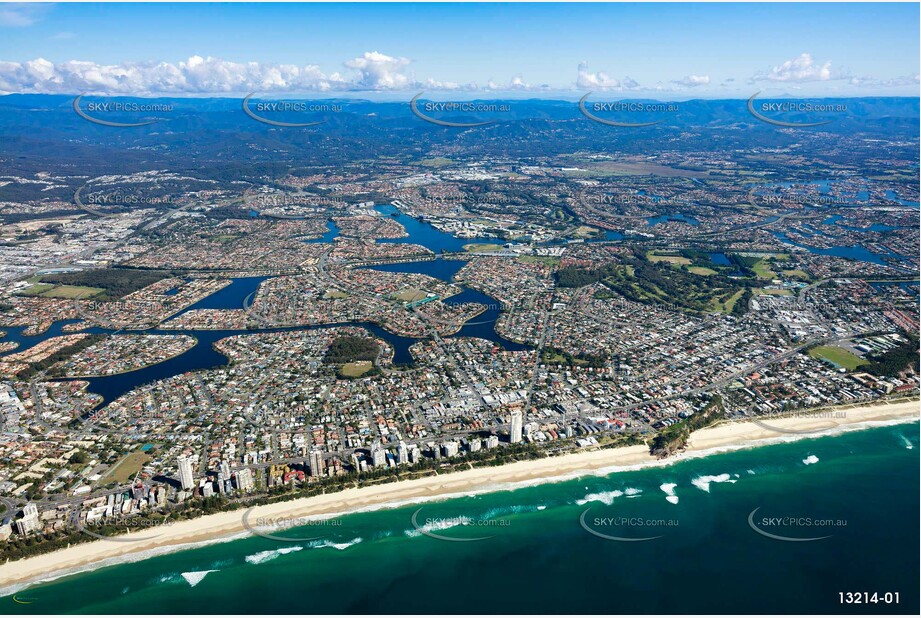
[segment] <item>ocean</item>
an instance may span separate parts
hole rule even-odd
[[[897,424],[686,459],[667,466],[633,469],[359,513],[282,530],[264,529],[264,535],[224,541],[63,577],[0,598],[5,613],[204,613],[208,614],[273,613],[605,613],[803,613],[919,613],[919,424]],[[841,593],[877,593],[878,604],[841,604]]]

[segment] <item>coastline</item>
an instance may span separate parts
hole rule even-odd
[[[244,512],[251,519],[330,518],[355,512],[380,509],[471,494],[507,490],[530,484],[557,482],[592,474],[609,474],[617,471],[667,465],[689,459],[732,450],[738,450],[776,443],[833,435],[839,432],[912,421],[919,419],[919,400],[835,409],[832,416],[795,416],[765,420],[724,422],[693,433],[684,452],[675,457],[656,459],[645,445],[583,451],[492,467],[478,468],[416,479],[359,488],[272,504],[209,515],[163,527],[162,533],[147,529],[117,537],[119,541],[98,540],[0,565],[0,594],[7,595],[32,584],[116,563],[186,549],[193,545],[226,541],[250,534],[243,522]]]

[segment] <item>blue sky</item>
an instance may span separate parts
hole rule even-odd
[[[179,93],[232,95],[254,90],[295,93],[374,92],[395,97],[422,89],[479,97],[485,92],[532,96],[536,93],[573,94],[591,90],[661,98],[746,97],[758,90],[804,96],[919,95],[919,4],[543,4],[376,4],[69,4],[43,5],[0,4],[0,92],[99,92],[133,94]]]

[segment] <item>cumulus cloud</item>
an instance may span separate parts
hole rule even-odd
[[[578,65],[577,86],[582,89],[599,88],[597,89],[613,88],[617,88],[621,85],[618,80],[610,77],[607,73],[600,71],[596,73],[589,72],[587,62],[583,62]]]
[[[602,71],[594,72],[589,71],[587,62],[581,62],[578,66],[578,71],[576,84],[579,89],[616,90],[633,89],[638,88],[639,84],[634,80],[629,77],[619,80]]]
[[[854,77],[850,79],[848,83],[853,86],[860,87],[895,87],[914,86],[921,83],[921,75],[916,74],[912,76],[901,76],[893,78],[884,79],[880,79],[869,77]]]
[[[102,92],[112,94],[154,94],[171,93],[188,94],[260,91],[324,91],[347,86],[339,77],[326,75],[315,65],[299,66],[295,65],[228,62],[218,58],[194,56],[185,61],[176,63],[130,63],[107,65],[84,61],[72,61],[54,63],[42,58],[24,62],[0,62],[0,92],[41,93],[59,93]]]
[[[144,96],[149,95],[177,94],[181,95],[262,93],[281,92],[291,93],[369,91],[410,91],[414,89],[453,91],[544,91],[552,89],[546,85],[531,85],[518,76],[505,83],[489,80],[484,87],[474,83],[460,83],[429,78],[420,82],[407,72],[411,64],[410,60],[373,51],[344,62],[342,72],[325,73],[316,65],[271,64],[255,62],[239,63],[212,57],[193,56],[181,62],[102,64],[84,61],[51,62],[42,58],[24,62],[0,62],[0,93],[36,93],[59,94],[96,93]]]
[[[0,5],[0,26],[7,27],[24,27],[32,25],[43,18],[52,5],[48,4],[16,3],[4,3]]]
[[[772,67],[769,71],[758,73],[753,77],[751,81],[768,81],[794,83],[824,81],[835,79],[841,79],[847,76],[833,74],[830,60],[822,64],[815,63],[810,53],[804,53],[794,59],[789,60],[778,66]]]
[[[373,52],[365,52],[362,56],[345,62],[345,67],[358,71],[358,77],[355,83],[358,87],[370,90],[392,90],[404,88],[411,84],[411,79],[404,73],[405,69],[410,63],[410,59],[393,57],[375,51]]]
[[[286,93],[387,91],[394,92],[421,90],[456,92],[548,92],[568,89],[527,82],[521,75],[507,81],[493,80],[466,83],[430,78],[417,80],[411,70],[412,63],[409,59],[372,51],[343,62],[339,70],[328,73],[315,64],[277,64],[254,62],[235,62],[213,57],[192,56],[185,61],[106,64],[76,60],[55,63],[43,58],[20,62],[0,62],[0,93],[36,93],[61,94],[94,93],[116,95],[237,95],[249,93]],[[847,84],[854,87],[912,86],[919,84],[917,75],[880,80],[868,77],[854,77],[833,73],[830,62],[819,65],[806,53],[751,79],[786,83],[785,87],[793,89],[799,84],[812,81],[847,80]],[[643,86],[630,77],[615,78],[602,71],[592,72],[586,62],[578,64],[576,85],[579,90],[638,92],[678,92],[691,88],[707,88],[713,85],[709,75],[688,75],[680,79]],[[71,33],[61,33],[55,38],[67,38]],[[734,81],[731,77],[723,82],[722,87]]]
[[[696,75],[688,75],[681,79],[672,81],[674,84],[685,87],[694,87],[708,85],[710,84],[710,77],[707,75],[700,76]]]
[[[454,82],[436,80],[432,78],[428,78],[424,83],[424,88],[430,90],[477,90],[476,84],[467,84],[465,85]]]

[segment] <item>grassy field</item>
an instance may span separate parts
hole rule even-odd
[[[694,274],[706,276],[716,274],[716,271],[706,267],[694,266],[688,268],[688,271]]]
[[[745,290],[744,289],[740,289],[724,302],[721,302],[718,298],[714,297],[711,301],[711,305],[714,310],[724,313],[730,313],[733,309],[736,303],[743,294]]]
[[[753,291],[754,294],[759,295],[791,296],[794,295],[792,291],[788,289],[781,289],[775,288],[767,289],[761,288]]]
[[[346,377],[359,377],[370,371],[373,367],[373,363],[370,361],[354,361],[343,365],[339,370],[340,374]]]
[[[797,269],[793,270],[785,270],[781,272],[786,276],[797,279],[801,279],[807,281],[810,279],[809,274],[802,270]]]
[[[39,296],[49,298],[73,299],[80,298],[91,298],[105,291],[101,288],[80,286],[64,285],[58,285],[50,283],[34,283],[30,287],[19,293],[24,296]]]
[[[867,364],[867,362],[850,352],[842,348],[835,346],[819,346],[809,350],[810,356],[817,359],[830,361],[836,365],[847,369],[851,371],[862,365]]]
[[[53,284],[41,283],[35,283],[18,294],[25,296],[38,296],[46,292],[51,290],[55,287]]]
[[[142,469],[145,464],[151,460],[150,456],[146,453],[138,450],[127,455],[120,461],[100,480],[100,484],[111,482],[124,483],[128,481],[138,472]]]
[[[81,298],[91,298],[105,291],[104,289],[95,287],[64,285],[60,285],[42,293],[41,297],[52,298],[72,299]]]
[[[326,291],[323,297],[325,299],[343,299],[348,297],[348,294],[339,290],[331,289]]]
[[[667,262],[673,264],[684,265],[688,265],[692,263],[691,259],[678,255],[662,255],[658,254],[654,251],[649,251],[646,256],[650,262]]]
[[[403,302],[411,302],[425,298],[428,294],[421,290],[413,288],[408,288],[400,291],[394,294],[394,298]]]
[[[454,161],[450,159],[442,157],[436,157],[434,158],[419,160],[419,164],[428,167],[443,167],[448,166],[454,163]]]
[[[600,162],[583,160],[576,165],[581,169],[565,169],[563,173],[570,176],[616,176],[653,175],[667,177],[708,177],[708,172],[704,171],[683,169],[645,162],[618,162],[610,161]],[[578,158],[573,160],[578,162]]]
[[[505,249],[500,245],[489,243],[472,243],[464,245],[464,250],[468,252],[499,252]]]
[[[573,229],[570,233],[573,237],[580,238],[584,238],[591,237],[598,234],[601,231],[597,228],[586,226],[580,226]]]
[[[777,275],[770,267],[769,261],[766,259],[762,259],[753,265],[752,269],[756,274],[758,278],[762,279],[771,280],[777,278]]]

